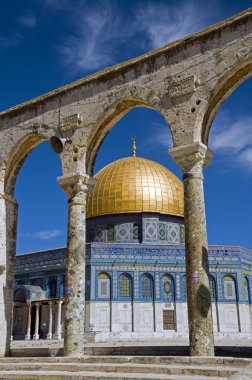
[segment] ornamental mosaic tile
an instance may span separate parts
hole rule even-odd
[[[113,275],[113,297],[116,298],[117,298],[117,272],[114,272]]]
[[[166,241],[166,227],[165,223],[159,223],[158,228],[158,237],[160,241]]]
[[[185,230],[184,226],[180,225],[180,242],[181,244],[185,243]]]
[[[139,240],[139,225],[135,223],[134,222],[133,229],[133,239],[135,240]]]
[[[107,241],[110,242],[114,241],[114,227],[112,226],[108,226],[107,229]]]
[[[157,241],[158,235],[158,219],[156,218],[147,218],[143,220],[143,240],[146,241]]]
[[[180,232],[179,225],[177,224],[171,223],[167,223],[166,228],[166,240],[171,243],[180,243]]]
[[[123,223],[125,224],[116,225],[115,228],[115,240],[118,241],[130,241],[131,239],[131,223]]]
[[[177,274],[176,277],[176,297],[179,298],[180,298],[180,275]]]
[[[94,230],[94,241],[97,242],[104,242],[105,240],[105,227],[103,226],[96,226]]]

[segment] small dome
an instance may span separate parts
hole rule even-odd
[[[183,184],[172,172],[160,164],[148,159],[134,156],[121,159],[111,163],[98,172],[95,176],[97,182],[92,191],[88,194],[87,203],[87,218],[105,215],[128,213],[133,213],[152,212],[183,217],[184,213]]]

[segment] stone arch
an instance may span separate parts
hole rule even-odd
[[[10,195],[13,195],[17,176],[25,160],[34,148],[42,142],[46,140],[45,136],[39,134],[29,133],[19,140],[12,149],[6,162],[7,162],[5,169],[5,192]]]
[[[53,134],[52,129],[41,124],[33,124],[32,126],[20,128],[17,126],[16,130],[6,129],[1,137],[2,147],[0,156],[0,208],[2,217],[0,220],[0,233],[2,237],[0,243],[0,247],[2,255],[2,265],[4,269],[3,273],[3,285],[0,298],[4,300],[0,303],[4,305],[4,315],[5,321],[3,325],[2,341],[0,347],[0,354],[8,354],[10,347],[10,343],[12,316],[13,287],[16,249],[16,243],[17,221],[18,209],[17,204],[13,195],[17,176],[25,160],[31,151],[38,145],[49,138]]]
[[[100,117],[97,122],[92,135],[89,140],[87,147],[86,160],[86,166],[88,175],[93,175],[93,169],[96,157],[100,147],[104,139],[111,129],[115,126],[117,122],[133,109],[139,107],[148,108],[153,110],[159,113],[165,121],[170,130],[169,124],[172,120],[167,120],[167,115],[158,107],[145,100],[138,98],[124,98],[115,102],[111,105],[106,110]],[[171,130],[170,131],[173,140],[173,136]],[[166,132],[169,133],[169,131]]]
[[[209,101],[203,117],[201,135],[202,142],[207,146],[211,127],[213,120],[217,112],[221,106],[224,102],[238,86],[252,75],[252,61],[250,60],[245,62],[244,62],[237,65],[227,72],[223,77],[218,83],[211,93],[209,97],[210,101]]]
[[[57,296],[57,282],[56,278],[53,278],[50,282],[50,298],[56,298]]]
[[[19,288],[15,291],[14,296],[14,302],[19,302],[26,303],[27,296],[26,293],[25,289]]]

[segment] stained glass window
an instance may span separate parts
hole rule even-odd
[[[123,298],[130,298],[131,296],[131,279],[129,275],[127,274],[122,274],[120,277],[120,297]]]
[[[224,279],[224,288],[225,298],[228,299],[232,300],[236,300],[236,295],[235,282],[233,278],[234,277],[229,276],[225,276]]]
[[[101,298],[110,298],[110,276],[106,273],[100,273],[98,277],[98,297]]]
[[[168,275],[164,275],[162,278],[162,282],[163,296],[164,299],[169,299],[173,298],[173,281],[172,277]]]
[[[143,274],[141,278],[141,294],[142,298],[153,298],[153,281],[152,277],[148,274]]]
[[[56,280],[52,280],[50,286],[50,294],[51,298],[55,298],[56,296],[57,285],[56,284]]]

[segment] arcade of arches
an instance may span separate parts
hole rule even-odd
[[[64,355],[73,356],[83,355],[84,346],[85,270],[85,254],[86,196],[96,182],[92,177],[93,165],[98,149],[106,134],[123,115],[134,107],[143,106],[155,109],[163,116],[170,128],[174,146],[169,152],[183,171],[186,272],[190,349],[192,355],[214,355],[214,349],[208,262],[208,252],[203,191],[203,167],[209,163],[212,154],[207,146],[210,127],[215,114],[222,103],[234,89],[252,73],[252,8],[231,18],[193,35],[134,59],[107,69],[0,113],[0,142],[1,146],[0,161],[0,236],[0,334],[0,356],[8,355],[11,337],[13,285],[16,233],[17,205],[13,195],[16,176],[26,156],[40,141],[52,138],[51,142],[61,157],[63,174],[58,180],[69,199],[67,256],[66,273]],[[151,279],[147,274],[141,281],[147,295]],[[232,278],[226,277],[225,281],[229,292],[232,288]],[[108,279],[103,277],[100,286],[102,292]]]

